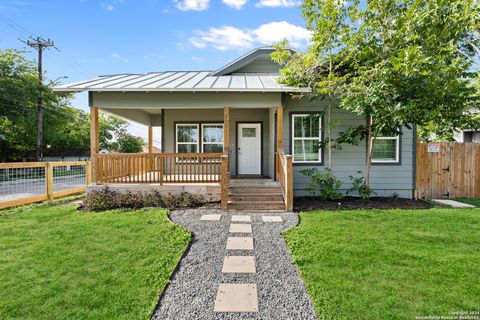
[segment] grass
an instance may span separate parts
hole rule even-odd
[[[457,198],[456,201],[458,201],[469,204],[473,205],[477,207],[480,207],[480,198]]]
[[[99,213],[77,212],[74,204],[44,204],[25,208],[18,214],[0,217],[0,319],[147,319],[151,315],[161,293],[190,239],[190,234],[167,220],[165,210],[112,211]]]
[[[451,311],[479,311],[480,281],[480,209],[431,209],[429,210],[407,211],[394,210],[348,211],[328,212],[322,211],[302,213],[300,225],[283,235],[313,300],[319,319],[413,319],[417,316],[448,316]]]

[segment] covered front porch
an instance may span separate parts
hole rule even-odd
[[[232,179],[251,179],[249,184],[243,190],[245,197],[249,194],[248,189],[256,188],[254,182],[263,179],[275,182],[279,187],[284,210],[293,210],[292,158],[283,151],[283,106],[273,106],[272,96],[245,102],[245,95],[229,106],[224,102],[205,103],[204,98],[199,93],[197,103],[191,105],[184,96],[181,101],[168,99],[172,103],[166,105],[163,99],[146,103],[143,98],[151,99],[147,93],[143,93],[140,99],[128,102],[128,94],[115,94],[124,96],[120,99],[103,93],[95,95],[91,102],[91,132],[92,182],[94,186],[108,186],[125,190],[145,190],[152,188],[164,193],[174,193],[184,191],[204,195],[209,200],[220,200],[222,210],[236,207],[237,195],[232,193]],[[105,112],[140,123],[148,127],[148,152],[133,154],[99,154],[99,140],[98,119],[99,111]],[[161,152],[153,153],[153,127],[161,127]],[[272,195],[272,184],[269,188],[264,191]],[[190,99],[195,99],[195,94],[189,94]]]

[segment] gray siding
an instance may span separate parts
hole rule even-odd
[[[262,73],[278,73],[281,66],[271,60],[268,54],[264,54],[258,56],[255,60],[244,66],[236,70],[233,74],[238,73],[255,73],[253,74]]]
[[[387,165],[375,164],[372,167],[371,178],[371,185],[379,196],[391,196],[396,192],[402,197],[411,198],[414,185],[414,137],[413,130],[402,128],[401,144],[400,151],[400,164],[391,164]],[[348,189],[350,186],[349,176],[365,176],[366,142],[362,140],[358,146],[347,145],[343,145],[341,150],[334,150],[332,155],[333,161],[333,172],[336,178],[340,179],[344,183],[343,188]],[[290,112],[315,111],[323,110],[326,101],[309,102],[307,98],[300,100],[287,98],[284,113],[284,142],[287,152],[290,152]],[[341,110],[335,110],[333,116],[334,125],[333,132],[335,139],[342,132],[346,131],[350,127],[355,126],[365,121],[352,113]],[[307,195],[304,189],[308,184],[309,180],[300,171],[310,166],[294,165],[293,171],[294,183],[294,195]],[[327,155],[325,149],[324,156],[324,166],[316,165],[319,169],[324,169]]]
[[[236,175],[236,130],[237,122],[262,122],[262,143],[263,147],[262,164],[262,174],[268,176],[270,171],[269,164],[269,158],[272,157],[269,152],[269,109],[230,109],[230,162],[229,166],[231,175]],[[167,109],[164,112],[164,148],[164,152],[175,152],[175,123],[216,122],[223,123],[223,109],[191,109],[187,110]]]

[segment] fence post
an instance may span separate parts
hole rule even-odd
[[[222,170],[221,177],[221,210],[226,211],[228,208],[228,155],[225,154],[221,156],[221,166]]]
[[[53,200],[54,186],[54,179],[53,174],[54,170],[53,169],[54,167],[52,163],[48,162],[46,164],[47,171],[46,172],[46,188],[47,192],[48,200]]]
[[[91,161],[86,161],[86,186],[90,185],[92,180],[91,167]]]

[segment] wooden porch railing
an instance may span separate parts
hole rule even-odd
[[[193,183],[217,183],[221,182],[222,168],[222,153],[155,153],[153,154],[100,154],[96,155],[96,184],[113,183],[156,183],[160,184],[167,183],[180,183],[184,184]]]
[[[286,209],[288,211],[293,211],[293,185],[292,166],[292,162],[293,158],[292,155],[285,155],[283,148],[278,148],[276,163],[277,176],[277,180],[279,181],[282,191]]]

